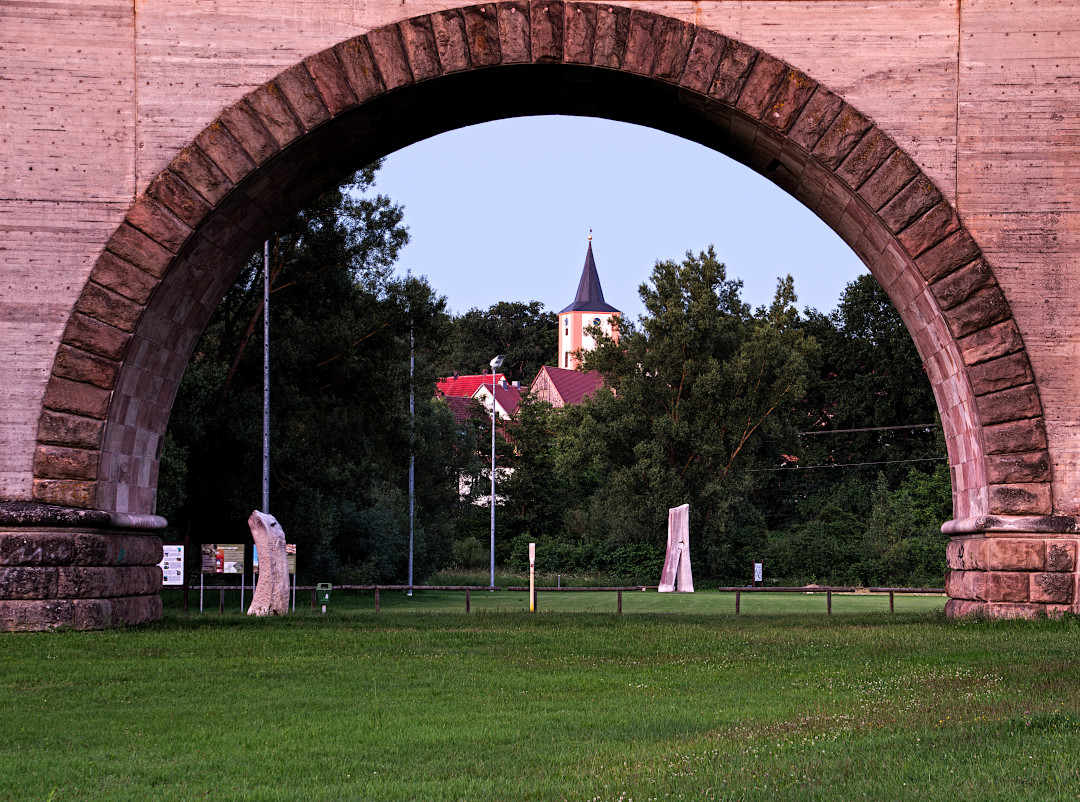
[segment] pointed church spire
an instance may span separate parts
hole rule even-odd
[[[619,313],[619,311],[605,302],[592,251],[592,234],[590,229],[588,248],[585,263],[574,302],[559,313],[575,312],[573,311]]]

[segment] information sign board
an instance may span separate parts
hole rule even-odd
[[[202,544],[202,573],[242,574],[244,569],[244,544]]]
[[[763,581],[763,564],[760,562],[754,562],[754,582],[759,582],[759,583]]]
[[[184,584],[184,545],[164,545],[164,556],[159,565],[163,570],[163,586],[175,586]]]

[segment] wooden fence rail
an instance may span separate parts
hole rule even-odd
[[[832,593],[889,595],[889,612],[894,613],[895,594],[945,594],[944,588],[851,587],[847,586],[759,587],[744,586],[740,587],[717,587],[719,593],[735,593],[735,614],[739,616],[741,608],[741,594],[746,593],[780,593],[825,594],[827,614],[832,615]],[[418,591],[422,590],[465,591],[465,612],[469,614],[471,605],[470,591],[501,591],[528,592],[529,586],[508,586],[422,585],[333,585],[330,590],[374,591],[375,611],[380,612],[380,591]],[[634,586],[571,587],[538,587],[534,588],[533,608],[538,610],[537,599],[539,592],[615,592],[617,596],[617,613],[622,614],[622,595],[624,591],[633,592],[656,590],[658,586]],[[246,589],[239,585],[215,585],[206,589],[219,591],[219,612],[224,612],[225,591]],[[296,591],[311,591],[311,609],[316,610],[317,586],[296,586]]]

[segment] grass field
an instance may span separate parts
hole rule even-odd
[[[938,612],[771,615],[605,615],[556,612],[392,612],[389,597],[380,616],[339,605],[324,616],[305,611],[277,620],[250,620],[236,613],[218,614],[212,614],[186,617],[169,610],[162,623],[126,631],[3,636],[0,648],[0,799],[678,799],[1073,800],[1080,790],[1080,621],[948,623]]]

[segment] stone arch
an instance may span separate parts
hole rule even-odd
[[[951,205],[902,148],[868,118],[825,87],[782,60],[714,31],[644,11],[583,3],[515,2],[485,4],[428,14],[371,31],[306,58],[226,109],[158,175],[134,203],[100,255],[64,331],[43,401],[34,466],[34,501],[136,516],[153,514],[161,443],[178,383],[201,330],[244,261],[277,225],[343,172],[418,140],[455,127],[504,117],[548,113],[600,116],[647,125],[700,142],[751,167],[808,206],[855,250],[890,295],[917,345],[933,387],[946,434],[957,522],[997,515],[1046,515],[1052,512],[1050,469],[1040,399],[1022,339],[990,266]]]

